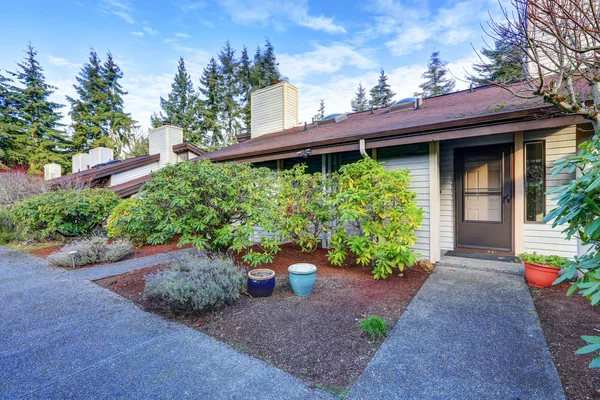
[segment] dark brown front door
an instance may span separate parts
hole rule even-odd
[[[507,144],[464,149],[457,149],[455,153],[456,207],[456,247],[461,248],[469,248],[510,252],[512,248],[512,179],[511,160],[512,146]]]

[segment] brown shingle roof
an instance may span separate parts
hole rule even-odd
[[[196,146],[189,143],[180,143],[182,144],[173,145],[173,151],[177,154],[187,152],[191,152],[197,155],[198,156],[205,154],[206,152]]]
[[[204,155],[195,159],[209,158],[216,161],[233,160],[248,157],[327,145],[332,145],[355,142],[361,139],[375,138],[462,127],[521,118],[553,110],[552,106],[544,105],[541,99],[528,100],[513,96],[510,92],[497,86],[490,85],[431,98],[424,99],[420,109],[391,112],[386,109],[349,114],[347,119],[334,124],[319,126],[311,124],[305,132],[303,125],[283,131],[264,135]]]
[[[87,170],[59,177],[48,181],[51,183],[59,183],[63,181],[77,177],[78,178],[84,178],[88,177],[94,180],[102,179],[114,174],[159,161],[160,157],[160,153],[153,155],[145,155],[131,158],[124,160],[115,160],[115,161],[97,165]]]

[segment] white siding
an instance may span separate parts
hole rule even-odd
[[[414,249],[424,258],[429,258],[430,231],[429,178],[429,158],[428,154],[413,156],[406,156],[399,158],[378,158],[378,161],[384,162],[385,168],[391,170],[409,168],[412,181],[408,188],[412,190],[418,195],[416,201],[418,206],[424,210],[424,217],[421,228],[417,230],[417,241]]]
[[[475,138],[461,139],[446,141],[440,143],[440,249],[443,251],[454,250],[454,162],[453,157],[455,148],[491,145],[492,144],[509,143],[514,142],[514,135],[511,133]]]
[[[154,171],[159,170],[159,165],[158,161],[153,163],[138,167],[125,171],[114,174],[111,178],[111,186],[115,186],[147,175]]]
[[[553,129],[524,132],[524,142],[539,140],[545,140],[546,172],[546,189],[549,190],[566,183],[575,178],[575,174],[562,173],[552,178],[552,170],[555,161],[576,154],[577,149],[576,132],[575,125],[560,129]],[[524,251],[529,252],[535,251],[541,254],[553,254],[567,257],[571,257],[577,254],[577,239],[567,241],[561,232],[563,228],[559,227],[553,229],[551,224],[525,222],[524,231]],[[557,203],[551,199],[557,195],[552,194],[546,196],[546,212],[552,210]]]
[[[286,128],[294,127],[298,125],[298,89],[290,85],[287,89],[285,93],[286,99],[286,120],[285,124]]]
[[[297,126],[298,116],[298,89],[286,82],[282,82],[256,91],[251,94],[251,138],[283,130]]]

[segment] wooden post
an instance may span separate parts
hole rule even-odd
[[[514,228],[514,251],[516,255],[524,252],[524,222],[525,218],[524,214],[525,206],[525,177],[524,154],[524,135],[523,131],[517,131],[514,135]]]
[[[429,258],[430,262],[434,263],[440,260],[441,257],[440,242],[440,166],[439,162],[440,150],[439,141],[429,142],[429,189],[430,223],[430,251]]]

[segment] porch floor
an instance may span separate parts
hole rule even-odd
[[[563,388],[552,360],[528,289],[523,277],[515,274],[519,268],[519,264],[451,257],[445,257],[422,287],[367,368],[348,395],[349,399],[564,399]],[[489,272],[497,269],[507,273]]]
[[[506,273],[520,276],[524,276],[524,264],[514,257],[506,256],[501,257],[478,254],[472,254],[472,255],[454,252],[449,253],[453,255],[444,255],[436,265],[455,268],[461,268],[471,270],[475,270],[487,272]]]

